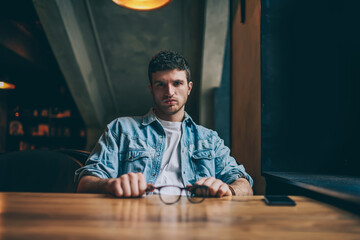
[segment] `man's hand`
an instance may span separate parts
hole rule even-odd
[[[141,196],[145,193],[147,186],[147,184],[144,175],[141,173],[134,173],[130,172],[132,173],[125,174],[119,177],[120,178],[109,179],[108,186],[107,186],[109,190],[108,191],[114,195],[116,197],[137,197]]]
[[[117,178],[105,179],[101,179],[97,177],[91,176],[85,176],[81,178],[78,188],[77,192],[107,193],[111,194],[117,197],[138,197],[142,196],[145,192],[148,185],[143,174],[141,173],[129,173],[121,176]]]
[[[209,191],[208,193],[208,197],[217,197],[230,196],[232,195],[231,190],[230,190],[228,185],[220,180],[213,177],[208,178],[204,177],[203,177],[194,184],[195,185],[202,185],[208,187]],[[190,186],[192,185],[188,185],[187,187]]]

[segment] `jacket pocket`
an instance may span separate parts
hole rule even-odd
[[[151,158],[151,156],[150,152],[149,152],[145,150],[129,150],[127,156],[126,161],[128,161],[132,162],[146,158]]]
[[[198,150],[193,152],[192,157],[191,157],[194,164],[194,172],[197,178],[197,180],[203,177],[215,177],[215,162],[214,164],[215,152],[211,149],[204,149],[202,150]]]
[[[138,150],[129,150],[124,159],[121,170],[122,174],[133,172],[135,173],[138,172],[144,173],[147,169],[151,168],[151,162],[152,157],[150,152],[149,152],[145,150],[142,149]]]

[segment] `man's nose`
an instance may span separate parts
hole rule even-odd
[[[170,96],[174,95],[174,87],[170,84],[168,84],[166,90],[166,94]]]

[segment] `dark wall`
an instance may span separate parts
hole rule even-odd
[[[340,173],[359,175],[358,171],[360,164],[358,151],[360,130],[359,126],[360,120],[360,33],[359,29],[360,19],[359,15],[360,1],[350,0],[339,1],[331,0],[292,0],[288,1],[276,0],[262,0],[261,24],[262,90],[262,170],[319,172]]]

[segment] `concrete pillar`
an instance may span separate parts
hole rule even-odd
[[[200,124],[209,128],[214,128],[214,107],[213,103],[214,89],[215,88],[220,86],[223,68],[225,50],[229,21],[229,1],[227,0],[222,1],[214,0],[207,0],[205,8],[205,27],[204,36],[202,70],[200,101]]]

